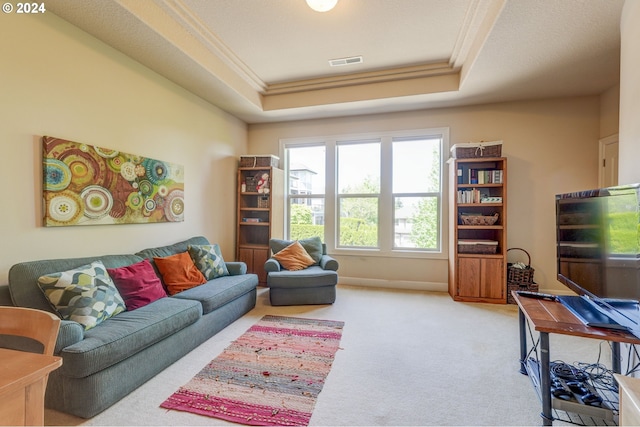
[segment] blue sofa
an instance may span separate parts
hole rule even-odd
[[[162,298],[140,308],[120,313],[87,330],[77,323],[69,320],[62,320],[54,354],[63,357],[63,366],[50,374],[45,399],[46,407],[84,418],[91,418],[115,403],[202,343],[255,307],[258,281],[257,274],[246,274],[246,264],[239,262],[226,262],[230,275],[216,278],[204,284],[169,297]],[[37,283],[37,279],[44,274],[72,269],[100,259],[108,269],[137,263],[146,258],[153,262],[153,257],[163,257],[186,251],[189,245],[209,245],[205,237],[194,237],[172,245],[146,249],[134,254],[130,254],[24,262],[10,267],[8,288],[12,304],[54,312]],[[0,303],[8,304],[7,290],[0,291]]]

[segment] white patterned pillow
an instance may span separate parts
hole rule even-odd
[[[70,320],[78,322],[87,330],[94,327],[103,321],[125,310],[125,304],[114,283],[108,274],[104,264],[100,261],[95,261],[90,264],[66,271],[44,275],[38,278],[38,284],[51,304],[65,320]]]
[[[197,268],[199,269],[208,281],[222,276],[228,276],[229,272],[223,258],[218,244],[211,245],[188,245],[188,252]]]

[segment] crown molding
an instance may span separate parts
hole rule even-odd
[[[152,2],[141,2],[137,0],[113,0],[166,41],[181,50],[185,57],[202,68],[211,78],[221,82],[263,111],[358,101],[380,98],[392,98],[440,92],[457,91],[476,58],[495,23],[506,0],[475,0],[471,1],[450,58],[436,63],[428,63],[396,68],[269,84],[263,80],[246,64],[181,0],[156,0]]]
[[[414,66],[342,75],[320,78],[295,81],[268,85],[264,93],[266,96],[323,89],[335,88],[393,81],[415,79],[421,79],[426,77],[446,75],[447,74],[457,74],[457,70],[455,70],[445,62],[440,63],[426,64]]]

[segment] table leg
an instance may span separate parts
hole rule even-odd
[[[519,307],[519,328],[520,350],[520,373],[526,375],[527,375],[526,365],[527,349],[526,324],[526,319],[524,314],[521,308]]]
[[[552,415],[551,398],[550,375],[550,365],[549,342],[549,334],[544,332],[540,332],[540,390],[542,401],[542,411],[543,425],[548,426],[552,425],[553,419]]]
[[[620,374],[621,372],[621,364],[620,347],[620,343],[618,342],[612,342],[612,369],[614,373],[616,373]]]

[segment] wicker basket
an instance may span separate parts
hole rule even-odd
[[[269,208],[269,197],[267,196],[259,196],[257,202],[257,207],[260,208]]]
[[[534,270],[531,266],[531,258],[529,253],[525,250],[521,248],[507,248],[507,253],[512,250],[519,250],[523,252],[527,255],[528,259],[527,264],[525,269],[514,267],[512,262],[507,264],[508,275],[507,280],[508,282],[521,283],[533,283]]]
[[[495,213],[492,215],[486,215],[488,216],[480,215],[460,214],[461,225],[483,226],[487,226],[494,225],[497,221],[499,217],[499,213]]]
[[[476,240],[466,241],[463,239],[458,240],[458,253],[465,254],[493,254],[497,253],[498,241],[480,241]]]
[[[493,142],[467,143],[455,144],[451,149],[451,153],[452,157],[460,159],[471,158],[501,157],[502,153],[502,141],[495,141]]]
[[[512,291],[519,291],[519,290],[523,291],[538,292],[539,288],[537,283],[529,283],[507,282],[507,304],[515,304],[515,301],[512,295]]]
[[[279,158],[275,156],[271,155],[256,155],[254,156],[244,155],[240,157],[240,167],[246,167],[250,168],[259,167],[279,167]]]

